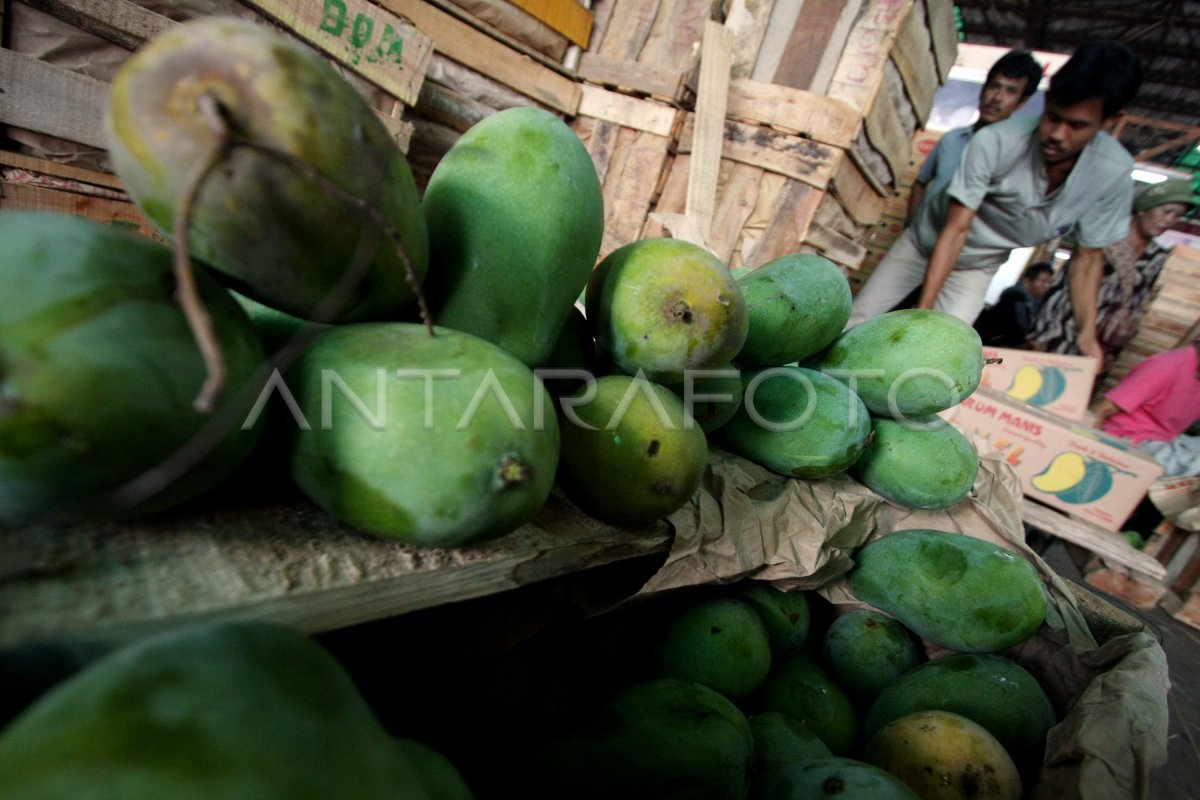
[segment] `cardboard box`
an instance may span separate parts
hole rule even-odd
[[[1084,425],[1061,418],[992,390],[981,388],[942,415],[969,436],[976,435],[990,442],[1015,469],[1026,496],[1111,531],[1118,531],[1164,469],[1147,454],[1125,441]]]
[[[984,346],[985,359],[1001,359],[998,363],[987,363],[983,369],[981,385],[1006,394],[1013,398],[1068,420],[1082,420],[1088,409],[1096,375],[1096,359],[1088,357]]]

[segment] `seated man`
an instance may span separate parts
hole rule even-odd
[[[976,320],[974,326],[984,345],[1026,349],[1026,335],[1031,331],[1036,313],[1051,284],[1053,276],[1053,270],[1049,262],[1037,262],[1027,267],[1019,281],[1002,292],[995,305],[985,307]]]
[[[1200,475],[1200,437],[1185,433],[1200,417],[1200,339],[1187,345],[1151,356],[1135,365],[1121,381],[1092,407],[1096,425],[1107,433],[1125,438],[1144,449],[1164,467],[1164,477]]]

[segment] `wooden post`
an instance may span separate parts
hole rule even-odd
[[[702,48],[699,90],[697,94],[695,135],[692,148],[686,210],[687,215],[694,218],[702,235],[708,237],[714,213],[718,174],[724,137],[732,42],[732,37],[724,26],[711,20],[706,22]]]

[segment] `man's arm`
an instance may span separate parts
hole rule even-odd
[[[1096,337],[1095,325],[1097,316],[1097,300],[1103,273],[1103,254],[1100,248],[1079,247],[1069,263],[1068,283],[1070,291],[1072,310],[1077,328],[1076,345],[1081,353],[1098,359],[1097,372],[1103,367],[1103,352]]]
[[[943,285],[956,264],[966,241],[968,232],[976,212],[955,200],[951,199],[944,224],[938,238],[926,269],[925,279],[917,307],[923,309],[933,308],[934,303]]]
[[[906,223],[910,223],[915,215],[916,211],[925,195],[927,187],[925,183],[918,182],[914,182],[911,188],[908,201],[906,217]]]
[[[1121,409],[1105,396],[1099,399],[1092,407],[1091,410],[1094,416],[1094,426],[1099,429],[1106,420]]]

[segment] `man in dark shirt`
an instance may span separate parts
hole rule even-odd
[[[1038,305],[1046,294],[1052,281],[1053,270],[1049,262],[1038,262],[1027,267],[1020,280],[1002,292],[996,304],[984,309],[973,324],[984,345],[999,347],[1026,348],[1026,335],[1031,330]]]

